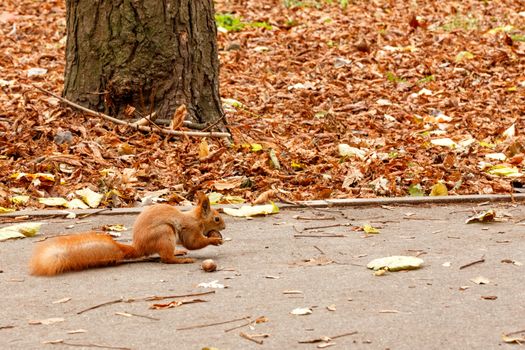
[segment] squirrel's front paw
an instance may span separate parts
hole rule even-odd
[[[223,242],[222,237],[210,237],[209,239],[208,237],[209,244],[217,246],[222,244]]]

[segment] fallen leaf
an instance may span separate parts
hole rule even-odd
[[[417,269],[421,267],[424,262],[422,259],[416,257],[408,256],[392,256],[388,257],[380,258],[373,260],[367,264],[367,268],[375,270],[386,269],[389,271],[395,271],[404,270]]]
[[[440,182],[437,183],[431,187],[431,191],[429,195],[430,196],[446,196],[448,195],[448,191],[447,187],[444,183]]]
[[[336,305],[334,304],[332,304],[326,307],[328,311],[336,311]]]
[[[224,190],[233,189],[241,186],[245,178],[242,176],[234,176],[225,179],[219,180],[214,182],[213,185],[216,189],[220,191]]]
[[[25,223],[17,224],[1,228],[0,231],[0,241],[4,241],[9,239],[18,238],[32,237],[39,234],[41,227],[42,223]]]
[[[459,145],[449,138],[442,138],[438,139],[434,139],[429,142],[434,145],[452,148],[455,148]]]
[[[27,322],[31,325],[49,325],[61,322],[63,322],[66,320],[63,318],[47,318],[49,319],[35,320],[31,320]]]
[[[502,336],[502,340],[506,343],[515,343],[521,345],[524,343],[525,343],[525,337],[523,336],[520,337],[512,335],[508,334],[510,335],[503,334]]]
[[[480,276],[476,277],[469,280],[474,283],[479,285],[484,284],[489,284],[490,282],[490,280],[484,277]]]
[[[365,233],[370,234],[379,234],[380,232],[380,230],[374,227],[369,224],[364,224],[362,228]]]
[[[347,144],[339,144],[338,147],[339,155],[342,157],[356,157],[360,159],[364,159],[366,155],[366,151],[358,148],[352,147]]]
[[[482,299],[487,300],[496,300],[497,298],[497,296],[491,295],[489,296],[481,296]]]
[[[58,197],[51,197],[47,198],[40,198],[38,199],[39,203],[43,204],[47,206],[60,206],[67,207],[68,203],[68,202],[66,199]]]
[[[519,171],[519,169],[518,168],[505,166],[506,165],[495,165],[490,168],[487,172],[489,174],[504,177],[520,177],[524,175]]]
[[[313,313],[312,309],[310,308],[304,307],[306,308],[297,308],[291,311],[290,313],[294,315],[308,315]]]
[[[480,223],[493,222],[496,216],[496,214],[495,210],[491,209],[480,213],[468,218],[465,222],[467,224],[473,223],[480,222]]]
[[[77,190],[75,193],[81,197],[84,202],[92,208],[97,208],[99,205],[104,196],[102,194],[95,192],[88,188],[83,188],[85,189]]]
[[[209,288],[222,289],[226,287],[222,284],[218,283],[220,281],[216,280],[214,280],[210,282],[202,282],[197,285],[199,287],[205,288]]]
[[[279,212],[279,209],[274,203],[266,205],[244,206],[238,209],[230,208],[224,208],[224,213],[231,216],[240,217],[248,217],[262,215],[274,214]]]

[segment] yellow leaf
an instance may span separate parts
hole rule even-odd
[[[386,269],[389,271],[394,271],[415,269],[420,268],[424,261],[419,258],[411,256],[391,256],[389,257],[380,258],[372,260],[368,265],[367,263],[367,268],[375,270]]]
[[[362,226],[364,232],[368,234],[376,234],[380,233],[380,230],[374,227],[369,224],[366,224]]]
[[[19,238],[32,237],[39,234],[42,223],[23,223],[0,228],[0,242],[8,239]]]
[[[0,214],[5,213],[12,212],[16,210],[14,209],[2,207],[0,205]]]
[[[231,216],[240,217],[248,217],[260,215],[274,214],[279,212],[279,208],[273,203],[266,205],[261,205],[249,206],[245,205],[238,209],[230,208],[224,208],[224,213]]]
[[[470,52],[466,51],[462,51],[458,53],[455,58],[455,62],[458,63],[465,60],[470,60],[474,58],[475,56]]]
[[[40,198],[38,199],[39,203],[43,204],[47,206],[62,206],[67,207],[68,203],[69,202],[65,199],[60,197],[51,197],[47,198]]]
[[[438,183],[432,186],[431,191],[429,195],[432,196],[446,196],[448,195],[448,191],[446,185],[441,182],[438,182]]]
[[[30,197],[26,195],[17,195],[12,197],[11,196],[10,200],[12,203],[18,205],[25,204],[29,201]]]
[[[83,188],[85,189],[77,190],[75,193],[80,196],[85,203],[89,205],[89,207],[93,208],[97,208],[99,205],[103,197],[103,195],[99,193],[95,192],[88,188]]]
[[[291,167],[296,170],[300,170],[304,168],[304,165],[300,163],[293,161],[291,163]]]
[[[513,167],[509,167],[502,165],[498,165],[491,167],[487,172],[488,174],[500,176],[505,177],[520,177],[524,175],[517,168]]]
[[[199,159],[203,159],[207,157],[209,154],[209,146],[206,140],[206,138],[202,138],[201,142],[199,144]]]

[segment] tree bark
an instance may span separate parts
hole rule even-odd
[[[216,124],[218,129],[225,130],[225,121],[219,94],[219,68],[213,0],[67,0],[67,34],[64,97],[88,108],[122,118],[128,114],[127,107],[131,106],[143,116],[155,111],[159,118],[170,118],[180,104],[186,105],[190,121],[198,123]]]

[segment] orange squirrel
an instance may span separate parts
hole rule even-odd
[[[211,208],[209,200],[205,194],[199,192],[197,206],[188,212],[181,212],[176,208],[167,204],[157,204],[146,208],[137,218],[133,227],[133,240],[131,245],[122,244],[114,241],[109,234],[92,232],[75,235],[58,237],[39,243],[35,248],[30,263],[30,273],[34,275],[45,275],[50,276],[73,270],[80,270],[92,267],[111,265],[126,259],[134,259],[158,253],[162,262],[170,264],[193,263],[194,259],[176,257],[176,255],[183,255],[188,252],[175,249],[175,243],[180,244],[190,250],[200,249],[210,245],[222,245],[222,237],[209,237],[205,236],[212,231],[219,231],[225,228],[225,224],[218,211]]]

